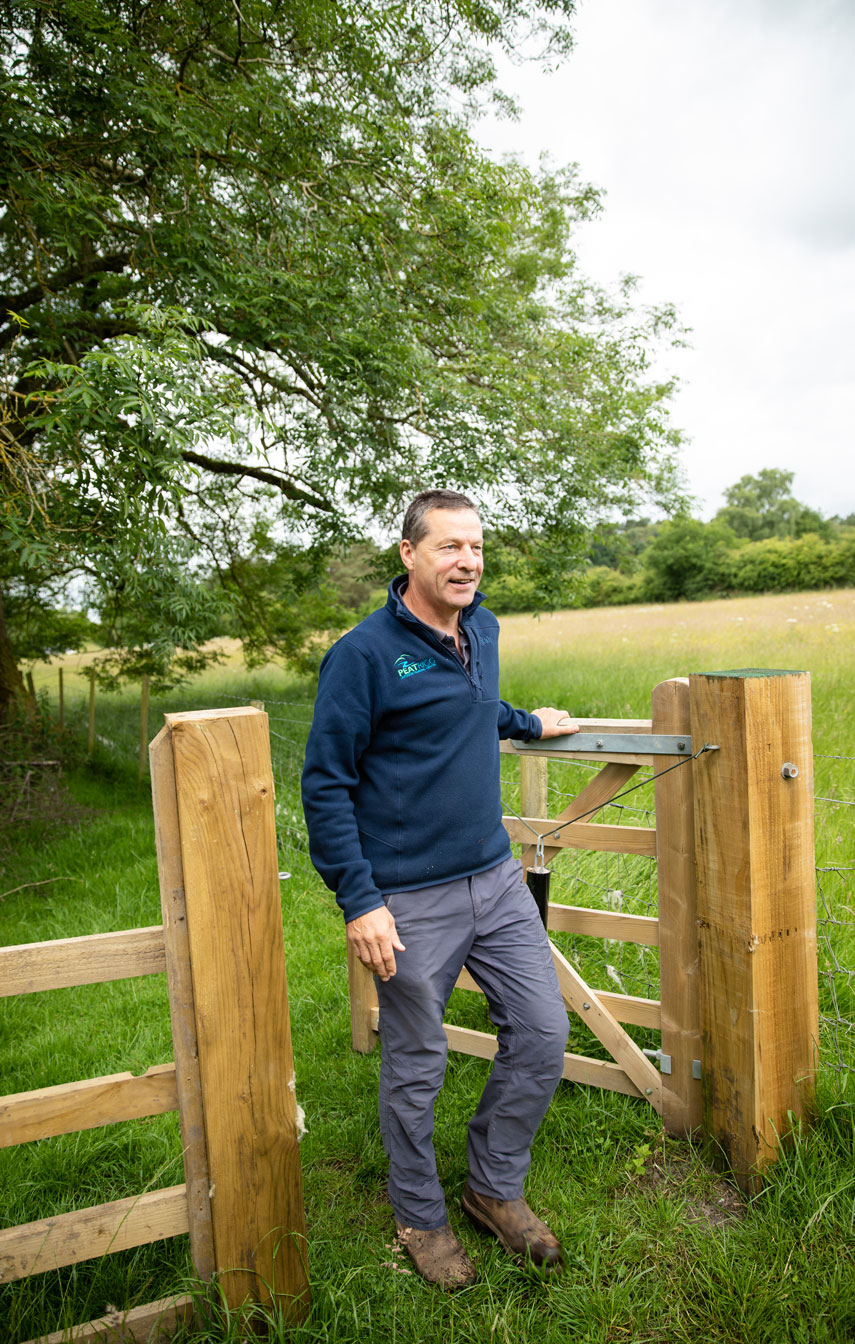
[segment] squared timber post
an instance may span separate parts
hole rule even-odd
[[[663,1124],[669,1133],[686,1136],[701,1126],[703,1117],[703,1097],[698,1065],[701,1058],[698,945],[693,802],[694,766],[689,763],[655,779],[655,800],[658,894],[662,1052],[671,1060],[671,1073],[663,1078]],[[652,732],[656,734],[692,734],[688,679],[675,678],[656,685],[652,695]],[[656,762],[657,773],[686,758],[665,756]]]
[[[753,1188],[764,1166],[775,1159],[779,1142],[796,1119],[809,1115],[813,1103],[818,1043],[818,1008],[810,680],[808,673],[757,669],[695,675],[690,679],[693,747],[714,743],[720,750],[702,755],[694,766],[705,1129],[721,1146],[743,1188]]]
[[[171,842],[179,854],[170,860],[166,834],[158,831],[168,960],[176,960],[175,946],[185,914],[191,984],[181,991],[195,1018],[199,1096],[209,1188],[211,1259],[225,1302],[233,1309],[248,1299],[275,1304],[292,1321],[303,1319],[309,1306],[305,1221],[298,1143],[297,1114],[286,977],[267,714],[246,708],[165,715],[166,727],[153,744],[155,794],[159,815],[173,814]],[[181,1053],[176,1034],[176,1067],[187,1067],[187,1090],[192,1091],[192,1040]],[[204,1246],[203,1229],[196,1236]]]

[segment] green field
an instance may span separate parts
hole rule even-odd
[[[308,862],[296,787],[314,687],[271,668],[248,676],[234,656],[203,680],[152,703],[151,737],[166,711],[264,700],[269,713],[277,792],[285,934],[298,1092],[308,1120],[302,1151],[314,1308],[295,1340],[491,1343],[745,1341],[849,1342],[855,1335],[855,1101],[849,1088],[855,1015],[852,868],[855,864],[855,729],[848,711],[855,665],[855,591],[837,591],[652,608],[617,608],[503,620],[503,695],[522,706],[556,703],[583,717],[646,717],[656,682],[692,672],[745,666],[807,669],[813,685],[823,1056],[820,1111],[814,1128],[791,1144],[760,1194],[746,1202],[717,1174],[706,1151],[662,1136],[656,1114],[642,1102],[562,1083],[536,1144],[527,1197],[561,1235],[569,1261],[563,1277],[545,1285],[530,1278],[472,1230],[455,1208],[465,1174],[464,1128],[489,1066],[453,1055],[437,1112],[437,1155],[455,1222],[480,1271],[476,1286],[450,1298],[389,1267],[392,1225],[375,1109],[378,1055],[356,1056],[350,1046],[343,931],[337,909]],[[138,695],[98,696],[95,757],[69,771],[68,794],[42,801],[34,787],[10,795],[0,859],[0,931],[6,944],[157,924],[160,918],[150,799],[137,780]],[[153,977],[2,1001],[3,1093],[131,1069],[135,1074],[172,1057],[164,982]],[[167,1115],[0,1152],[0,1211],[7,1226],[182,1180],[177,1119]],[[180,1289],[191,1273],[185,1237],[0,1287],[0,1340],[6,1344]],[[650,861],[569,853],[556,861],[553,899],[655,914],[655,869]],[[626,945],[586,947],[567,938],[561,944],[597,986],[657,996],[656,952]],[[72,658],[66,666],[67,728],[86,744],[85,668]],[[555,809],[588,778],[583,767],[558,764],[549,769]],[[449,1016],[468,1025],[487,1027],[482,1000],[456,991]],[[648,824],[652,788],[627,797],[626,821]],[[36,689],[56,707],[56,667],[35,669]],[[505,759],[505,801],[518,806],[516,762]],[[570,1048],[588,1049],[588,1039],[574,1022]],[[235,1323],[229,1341],[245,1337]]]

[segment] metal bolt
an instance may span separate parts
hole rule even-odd
[[[604,744],[602,739],[597,739],[595,744],[597,749],[602,749]]]
[[[645,1088],[645,1095],[649,1096],[652,1095],[652,1088],[647,1087],[649,1088]]]
[[[685,740],[680,740],[677,744],[678,750],[685,750]]]
[[[591,1005],[587,1002],[583,1002],[583,1009],[586,1011],[590,1009]]]
[[[799,777],[799,767],[795,764],[791,762],[785,762],[781,768],[781,774],[784,779],[793,779]]]

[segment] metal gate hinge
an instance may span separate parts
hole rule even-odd
[[[701,1064],[701,1060],[694,1059],[696,1060],[692,1060],[692,1078],[700,1081],[702,1077]]]
[[[660,1067],[660,1072],[664,1075],[670,1075],[672,1072],[672,1058],[670,1054],[665,1053],[660,1049],[643,1048],[643,1053],[648,1057],[658,1062]]]

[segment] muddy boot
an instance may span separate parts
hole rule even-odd
[[[467,1180],[462,1193],[461,1202],[463,1210],[477,1226],[496,1237],[509,1252],[545,1270],[559,1270],[563,1264],[563,1253],[560,1243],[545,1223],[536,1217],[523,1198],[505,1201],[482,1195],[474,1191]]]
[[[406,1250],[418,1274],[427,1281],[448,1290],[464,1287],[472,1284],[476,1278],[475,1269],[463,1247],[447,1223],[440,1228],[428,1230],[413,1229],[396,1224],[398,1240]]]

